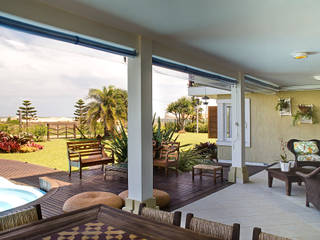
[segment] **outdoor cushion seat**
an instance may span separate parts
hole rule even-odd
[[[123,202],[121,198],[117,195],[110,192],[85,192],[78,194],[71,197],[71,198],[67,199],[63,206],[63,210],[64,212],[68,212],[95,205],[102,204],[112,207],[120,209],[123,207]]]
[[[195,169],[210,170],[216,170],[214,169],[218,170],[222,168],[222,166],[209,165],[205,164],[199,164],[192,167]]]
[[[164,208],[168,206],[170,202],[170,197],[168,193],[164,191],[156,189],[153,189],[153,196],[156,200],[156,205],[160,207],[158,208]],[[128,190],[126,190],[122,192],[118,195],[123,199],[123,202],[128,196]]]

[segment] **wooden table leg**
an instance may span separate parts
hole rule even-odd
[[[268,187],[271,188],[272,186],[273,180],[273,176],[272,178],[271,173],[268,172]]]
[[[287,196],[291,196],[291,187],[292,183],[288,180],[285,181],[286,187],[286,194]]]
[[[223,166],[221,169],[221,184],[223,181]]]
[[[215,184],[216,186],[216,169],[213,170],[214,186]]]

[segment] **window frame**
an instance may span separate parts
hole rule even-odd
[[[232,117],[232,106],[231,99],[218,99],[217,102],[218,110],[217,108],[218,114],[218,134],[217,145],[226,146],[232,146],[232,126],[233,122]],[[249,98],[245,98],[245,147],[251,147],[251,124],[250,120],[251,116],[251,107],[250,100]],[[227,131],[226,127],[227,119],[226,117],[227,113],[227,108],[230,107],[231,120],[230,121],[230,127],[231,137],[229,138],[228,139],[226,130]]]

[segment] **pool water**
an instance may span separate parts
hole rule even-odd
[[[0,176],[0,212],[26,204],[37,199],[41,197],[45,194],[45,192],[41,190],[34,187],[21,185],[18,185],[10,181],[5,178]]]

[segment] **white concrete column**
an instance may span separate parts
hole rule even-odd
[[[244,183],[249,181],[248,176],[247,170],[245,164],[245,94],[244,90],[245,88],[244,77],[244,73],[239,73],[238,78],[238,84],[232,86],[231,89],[232,113],[232,166],[229,173],[229,182],[237,182]]]
[[[140,203],[145,202],[149,205],[155,204],[155,200],[153,198],[153,172],[152,149],[152,41],[141,37],[139,37],[138,50],[137,48],[138,55],[137,57],[128,59],[128,189],[129,191],[124,210],[133,212],[137,212]]]

